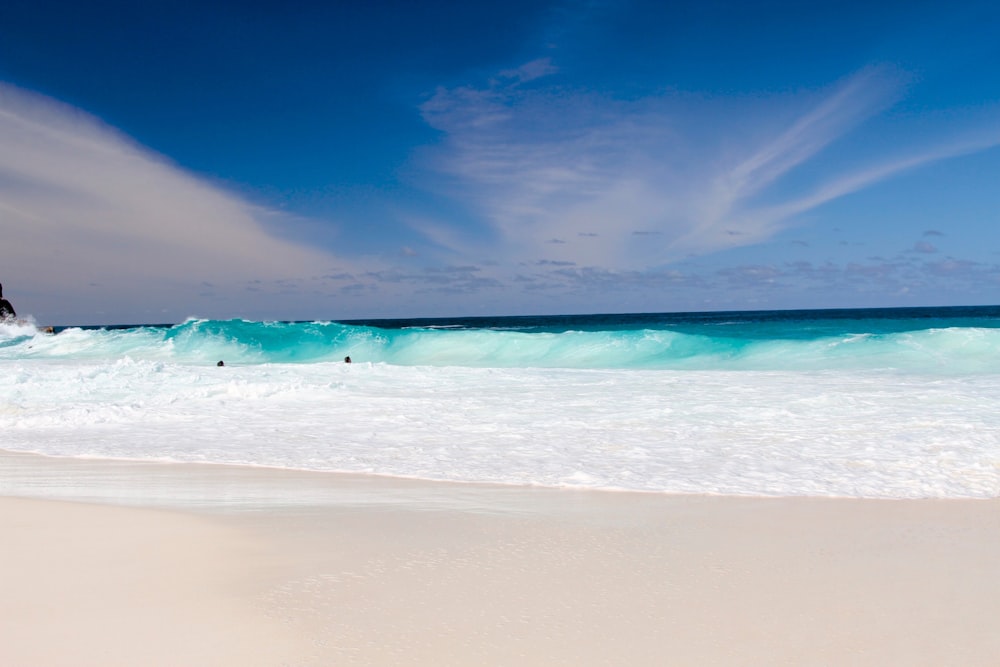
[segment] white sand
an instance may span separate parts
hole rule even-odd
[[[0,665],[344,665],[996,665],[1000,647],[1000,501],[879,501],[715,498],[507,489],[366,480],[368,487],[390,499],[382,504],[334,502],[243,512],[169,511],[0,497]],[[246,483],[293,484],[295,480],[350,485],[350,478],[253,471]],[[400,500],[403,488],[423,490],[435,503]],[[232,483],[232,469],[197,473]]]
[[[297,655],[296,641],[268,619],[259,603],[260,589],[239,563],[259,558],[258,546],[241,531],[200,517],[149,510],[5,498],[0,499],[0,636],[0,664],[7,666],[146,665],[278,665],[285,657]]]

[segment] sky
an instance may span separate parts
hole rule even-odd
[[[289,320],[1000,304],[1000,6],[991,2],[526,1],[214,2],[179,0],[73,2],[4,0],[0,12],[0,284],[19,313],[47,325],[181,322],[190,317]]]

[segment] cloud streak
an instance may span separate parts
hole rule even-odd
[[[423,158],[441,177],[424,185],[463,203],[488,223],[490,234],[475,238],[436,229],[436,238],[462,254],[490,252],[511,262],[547,258],[624,271],[664,266],[691,253],[704,254],[758,243],[799,222],[802,215],[829,202],[930,163],[980,151],[1000,144],[1000,131],[989,127],[964,138],[929,140],[906,155],[879,154],[875,148],[855,150],[852,163],[822,160],[828,150],[893,105],[904,95],[907,75],[890,67],[868,67],[822,90],[728,100],[669,90],[639,99],[622,100],[559,86],[555,65],[525,67],[537,76],[519,77],[509,72],[481,87],[440,88],[421,109],[426,122],[443,133],[441,144]],[[546,244],[554,238],[565,242],[558,249]]]
[[[208,282],[216,295],[237,293],[251,280],[273,281],[319,274],[344,261],[325,253],[278,238],[271,230],[295,222],[292,218],[253,204],[189,174],[81,111],[0,83],[0,230],[6,247],[3,269],[9,292],[64,293],[67,302],[86,300],[94,307],[132,314],[139,321],[148,321],[148,310],[184,315],[198,314],[197,296]],[[81,286],[92,283],[100,286],[83,297]]]
[[[791,199],[781,205],[757,212],[757,219],[769,226],[815,208],[830,201],[851,194],[901,173],[943,160],[984,151],[1000,145],[1000,128],[984,130],[974,137],[955,140],[917,153],[900,157],[832,178],[815,190],[805,195]]]

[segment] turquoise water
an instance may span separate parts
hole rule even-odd
[[[971,373],[990,371],[1000,357],[1000,308],[992,307],[669,314],[602,315],[357,321],[353,322],[273,322],[192,320],[176,325],[63,330],[51,342],[16,336],[0,341],[0,358],[141,358],[209,363],[220,359],[237,364],[329,362],[349,356],[355,361],[412,366],[447,366],[511,368],[526,367],[596,369],[758,370],[891,369],[920,372]]]

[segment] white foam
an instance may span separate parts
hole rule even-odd
[[[385,474],[433,479],[655,491],[763,495],[827,495],[881,497],[1000,497],[1000,375],[949,377],[871,372],[656,371],[450,368],[330,363],[214,367],[125,358],[114,362],[42,360],[6,361],[0,383],[0,448],[51,455],[208,462]]]

